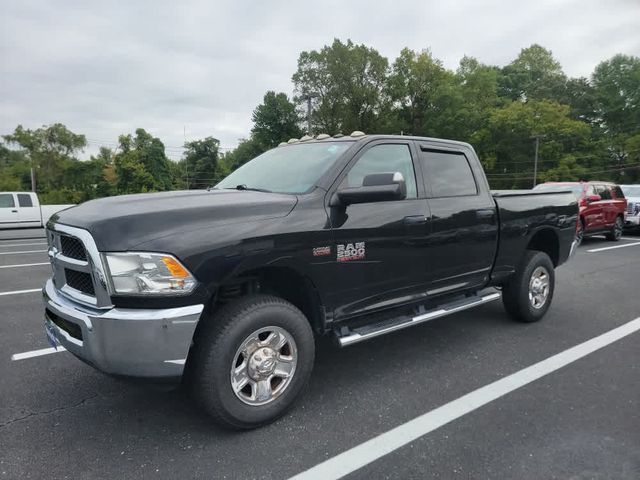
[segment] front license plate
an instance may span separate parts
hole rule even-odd
[[[48,342],[51,346],[57,349],[57,347],[59,344],[55,336],[53,328],[49,322],[45,320],[45,331]]]

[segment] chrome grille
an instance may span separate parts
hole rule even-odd
[[[73,259],[87,261],[86,252],[80,240],[76,238],[65,235],[60,235],[60,241],[62,254],[68,257]]]
[[[108,308],[112,306],[107,289],[101,258],[92,236],[85,230],[60,224],[50,223],[47,230],[48,252],[53,272],[53,284],[60,293],[73,300],[91,307]]]
[[[92,278],[89,273],[82,272],[65,268],[65,273],[66,283],[68,286],[88,295],[95,296],[95,291]]]

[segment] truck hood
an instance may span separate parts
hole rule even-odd
[[[191,190],[144,194],[126,195],[93,200],[55,214],[50,221],[88,230],[93,236],[99,251],[120,251],[129,250],[142,243],[168,236],[180,235],[196,230],[238,223],[259,221],[286,216],[293,208],[297,202],[297,197],[292,195],[246,191],[229,190],[195,191]]]

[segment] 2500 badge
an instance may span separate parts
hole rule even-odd
[[[357,243],[339,244],[337,246],[337,261],[340,262],[358,260],[362,260],[365,258],[366,250],[365,242],[355,242]]]

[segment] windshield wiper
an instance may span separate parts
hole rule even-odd
[[[249,187],[245,184],[240,184],[235,187],[225,188],[228,189],[233,189],[247,191],[255,191],[267,193],[272,193],[271,190],[259,188]]]

